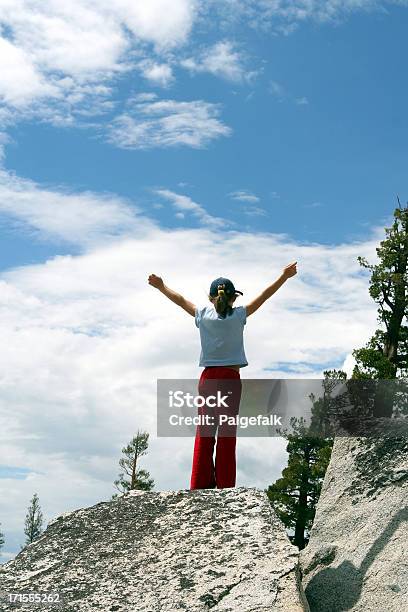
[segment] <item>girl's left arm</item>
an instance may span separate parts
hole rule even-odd
[[[297,262],[294,262],[285,267],[282,273],[276,281],[265,289],[261,294],[246,306],[246,312],[247,316],[251,315],[285,283],[287,279],[293,276],[297,273],[296,266]]]
[[[173,302],[182,308],[191,315],[195,317],[195,312],[196,308],[194,304],[183,297],[183,296],[167,287],[164,283],[161,277],[154,274],[150,274],[148,280],[149,284],[157,289]]]

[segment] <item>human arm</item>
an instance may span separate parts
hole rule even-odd
[[[293,262],[293,263],[286,266],[283,270],[281,274],[275,282],[270,285],[260,294],[251,302],[246,306],[246,312],[247,316],[251,315],[285,283],[287,279],[293,276],[297,273],[296,266],[297,262]]]
[[[177,305],[184,309],[189,314],[195,317],[195,312],[196,308],[194,304],[187,300],[181,295],[167,287],[164,283],[161,277],[154,274],[149,274],[148,281],[150,285],[156,288],[168,298]]]

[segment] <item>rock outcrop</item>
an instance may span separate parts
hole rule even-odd
[[[305,592],[312,612],[339,612],[343,611],[368,612],[402,612],[408,608],[408,438],[350,438],[342,437],[335,440],[331,461],[325,477],[308,546],[301,552],[301,562]]]
[[[23,593],[62,593],[62,612],[84,612],[100,610],[104,612],[174,612],[181,609],[190,612],[209,610],[239,612],[298,612],[309,609],[301,588],[297,549],[288,540],[283,526],[274,513],[264,492],[258,489],[232,488],[228,489],[166,492],[131,492],[114,500],[62,515],[52,521],[39,539],[20,552],[15,559],[0,567],[0,591]],[[3,599],[2,612],[15,609]],[[36,609],[33,603],[23,604],[22,609]]]

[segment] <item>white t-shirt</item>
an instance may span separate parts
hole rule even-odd
[[[195,323],[200,332],[201,346],[201,352],[199,365],[204,367],[209,366],[238,365],[242,367],[249,365],[245,353],[243,341],[243,330],[246,323],[246,306],[233,307],[231,314],[225,317],[221,317],[217,312],[213,304],[200,307],[197,307],[195,313]]]

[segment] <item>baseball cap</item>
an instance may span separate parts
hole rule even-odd
[[[209,293],[212,298],[218,295],[218,288],[223,288],[226,295],[232,297],[237,294],[244,295],[241,291],[236,290],[231,280],[223,277],[220,277],[212,281],[210,288],[210,292]]]

